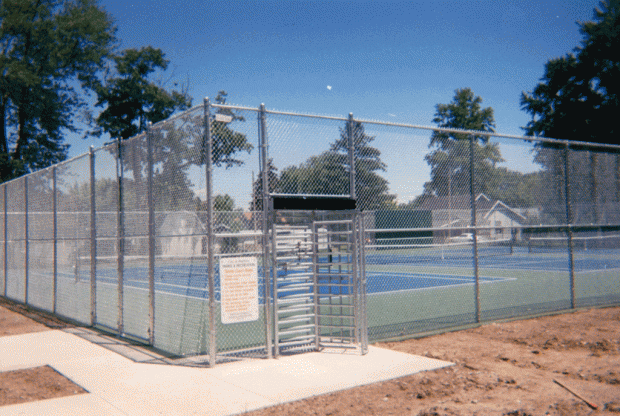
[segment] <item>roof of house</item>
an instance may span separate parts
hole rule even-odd
[[[439,210],[471,210],[471,195],[454,195],[452,196],[436,196],[425,199],[418,209],[434,211]],[[522,223],[526,218],[515,211],[500,200],[492,200],[482,193],[475,197],[476,205],[476,209],[487,218],[493,213],[499,211],[514,221]]]
[[[469,210],[471,207],[471,195],[453,195],[451,196],[435,196],[426,198],[418,209],[423,210],[441,210],[456,209]],[[484,194],[481,193],[476,196],[476,209],[488,209],[493,206],[493,202]]]

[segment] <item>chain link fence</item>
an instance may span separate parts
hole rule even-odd
[[[216,363],[244,355],[270,357],[273,334],[273,270],[269,251],[272,225],[300,226],[292,219],[323,219],[327,213],[281,216],[270,206],[273,196],[353,196],[363,219],[363,267],[366,276],[368,337],[375,341],[458,327],[480,322],[620,303],[620,147],[360,120],[350,117],[312,116],[229,105],[206,103],[154,125],[138,137],[116,142],[73,159],[0,185],[0,290],[4,296],[85,324],[143,341],[175,357],[195,357],[193,362]],[[222,310],[221,260],[229,257],[249,267],[257,288],[246,317],[238,319]]]

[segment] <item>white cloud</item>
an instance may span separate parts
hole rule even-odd
[[[331,85],[327,85],[327,89],[331,91],[332,87]]]

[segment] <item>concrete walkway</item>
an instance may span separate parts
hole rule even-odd
[[[50,366],[89,392],[68,397],[0,407],[0,415],[174,415],[232,415],[362,385],[378,382],[451,365],[447,362],[396,352],[371,346],[366,356],[329,352],[299,354],[270,360],[264,359],[247,360],[219,365],[214,368],[189,367],[162,363],[148,363],[128,358],[85,338],[69,331],[51,330],[42,332],[0,338],[0,372],[46,365]]]

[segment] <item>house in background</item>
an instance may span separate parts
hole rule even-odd
[[[434,243],[446,243],[452,238],[471,231],[468,227],[472,224],[471,195],[454,195],[450,196],[438,196],[426,198],[418,209],[431,212]],[[519,238],[520,232],[518,227],[526,223],[526,218],[515,210],[498,200],[492,200],[482,193],[475,196],[476,212],[476,223],[478,227],[486,227],[478,232],[478,236],[483,239],[498,240]]]

